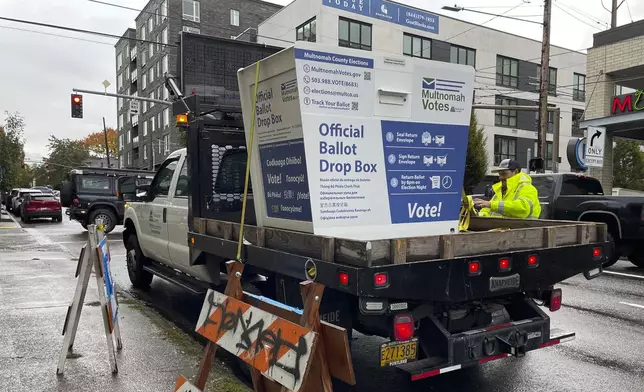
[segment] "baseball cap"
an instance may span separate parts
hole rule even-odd
[[[501,171],[509,170],[510,171],[521,170],[521,166],[519,162],[514,160],[509,159],[505,159],[500,162],[500,163],[498,167],[493,169],[491,172],[493,173],[497,173]]]

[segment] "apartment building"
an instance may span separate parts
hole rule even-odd
[[[256,42],[258,24],[282,8],[278,5],[259,0],[150,0],[135,19],[136,28],[127,30],[115,45],[117,93],[167,101],[170,97],[164,85],[165,75],[170,74],[176,76],[178,58],[176,42],[181,31],[220,37]],[[170,107],[160,103],[140,102],[138,115],[130,115],[130,100],[117,98],[117,118],[120,167],[155,169],[171,151],[184,147],[173,121]]]
[[[295,0],[258,26],[259,42],[284,47],[297,40],[304,40],[325,44],[469,65],[476,69],[475,103],[536,106],[538,99],[541,42],[390,1],[376,0]],[[583,112],[586,92],[585,84],[586,54],[552,45],[549,78],[549,104],[561,108],[559,148],[555,159],[564,158],[553,168],[553,115],[548,118],[548,132],[547,169],[565,171],[570,170],[565,151],[568,140],[583,135],[578,125]],[[539,119],[536,112],[512,110],[477,110],[478,123],[485,127],[490,168],[505,158],[515,159],[527,165],[528,160],[536,155],[537,132]]]

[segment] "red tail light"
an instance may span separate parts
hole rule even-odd
[[[79,199],[73,199],[73,201],[72,202],[74,206],[79,206],[80,202]]]
[[[394,339],[397,341],[406,341],[411,339],[414,335],[414,320],[412,314],[400,314],[395,316],[393,325]]]
[[[601,248],[594,248],[593,251],[593,257],[598,258],[602,256],[602,252]]]
[[[551,294],[549,304],[549,310],[552,312],[558,311],[561,307],[562,301],[562,290],[560,289],[554,289]]]
[[[27,202],[25,205],[25,210],[28,211],[33,211],[37,210],[37,207],[32,204],[34,203],[30,202]]]
[[[387,273],[377,273],[375,274],[374,275],[374,286],[377,287],[385,287],[389,284],[388,280],[388,276]]]
[[[478,261],[470,261],[468,265],[468,270],[470,275],[478,275],[481,273],[481,269],[480,264]]]
[[[340,272],[339,275],[339,280],[340,284],[344,286],[348,286],[349,284],[349,277],[348,273],[344,272]]]
[[[511,260],[508,258],[501,258],[499,261],[499,270],[503,272],[505,271],[509,271],[511,268]]]
[[[538,259],[536,255],[530,255],[527,260],[528,262],[528,267],[529,267],[533,268],[538,266]]]

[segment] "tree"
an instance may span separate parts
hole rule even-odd
[[[613,153],[613,174],[614,172],[613,186],[637,190],[644,190],[644,157],[640,149],[641,143],[637,141],[624,139],[616,138]]]
[[[24,161],[24,141],[23,139],[25,124],[24,120],[18,112],[10,113],[5,111],[5,124],[0,126],[0,189],[8,189],[20,186],[22,166]]]
[[[467,194],[470,194],[475,186],[485,178],[488,168],[488,158],[486,150],[486,143],[487,139],[484,132],[484,127],[478,125],[476,113],[473,110],[471,117],[469,131],[464,180],[464,189]]]
[[[103,131],[92,133],[86,137],[83,141],[84,145],[88,148],[90,152],[96,156],[103,158],[107,157],[106,156],[105,149],[105,135]],[[108,148],[110,156],[116,158],[118,155],[117,136],[117,132],[112,128],[107,128],[107,138]]]
[[[60,139],[52,135],[49,139],[49,156],[46,161],[47,178],[45,182],[52,185],[54,188],[59,189],[62,182],[66,177],[69,171],[85,164],[90,155],[86,146],[83,140]]]

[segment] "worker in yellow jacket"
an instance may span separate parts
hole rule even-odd
[[[491,171],[498,174],[500,181],[492,186],[495,195],[489,201],[478,199],[474,199],[474,205],[480,209],[478,216],[501,217],[527,219],[538,219],[541,212],[541,208],[538,197],[538,191],[532,184],[532,180],[530,176],[522,172],[520,163],[514,160],[506,159],[500,163],[499,167]]]

